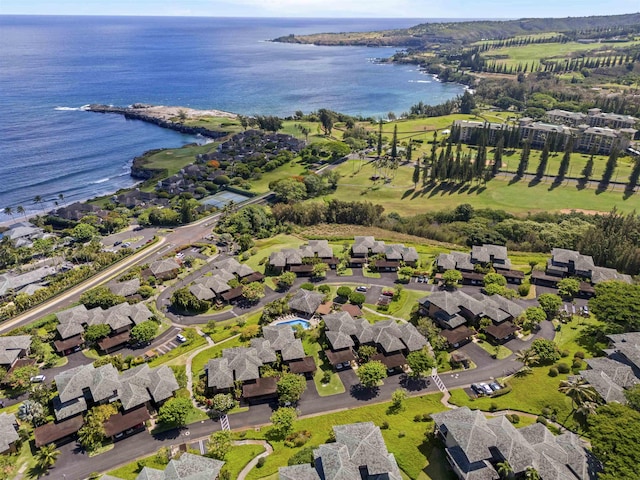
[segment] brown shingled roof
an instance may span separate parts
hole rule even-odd
[[[311,373],[315,372],[317,368],[314,360],[312,356],[307,356],[300,360],[295,360],[288,363],[289,368],[292,373],[302,374],[307,373]]]
[[[274,395],[277,391],[277,377],[266,377],[256,379],[255,383],[250,383],[243,385],[243,397],[250,398],[268,395]]]
[[[110,417],[104,424],[105,434],[110,437],[136,426],[144,422],[150,418],[150,415],[145,405],[143,405],[125,413],[118,413]]]
[[[34,430],[35,442],[36,447],[39,448],[50,443],[60,440],[78,431],[82,426],[84,422],[82,415],[57,423],[49,423],[38,427]]]
[[[130,331],[126,331],[111,337],[106,337],[98,342],[98,346],[103,350],[106,350],[125,343],[129,341],[130,337]]]
[[[68,349],[84,344],[84,340],[80,334],[79,334],[64,340],[57,340],[53,342],[57,352],[63,352]]]

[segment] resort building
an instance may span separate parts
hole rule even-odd
[[[509,283],[520,284],[524,279],[524,272],[517,270],[512,270],[506,247],[497,245],[487,244],[480,246],[473,246],[471,252],[467,254],[462,252],[452,252],[448,254],[444,253],[438,255],[436,259],[436,269],[440,274],[447,270],[459,270],[462,274],[464,284],[479,285],[483,285],[484,281],[484,274],[476,271],[476,265],[485,268],[494,268],[496,272],[504,276]]]
[[[535,468],[541,479],[590,480],[596,478],[595,466],[597,462],[585,448],[580,438],[572,432],[566,432],[556,436],[539,422],[517,430],[505,416],[499,416],[487,419],[483,412],[463,407],[430,415],[435,423],[435,432],[444,444],[447,459],[457,477],[462,480],[497,480],[501,478],[497,473],[498,463],[507,461],[513,470],[514,475],[519,478],[530,468]]]
[[[31,335],[15,335],[13,336],[0,336],[0,366],[8,371],[19,365],[20,367],[21,360],[25,358],[29,353],[31,344]]]
[[[133,304],[122,303],[105,310],[99,307],[92,309],[86,309],[85,305],[81,305],[56,313],[59,323],[56,327],[60,338],[53,343],[59,353],[67,354],[84,344],[83,334],[86,327],[93,325],[104,324],[110,326],[110,334],[98,341],[98,345],[101,350],[108,353],[123,347],[130,339],[130,331],[132,327],[150,319],[154,314],[142,303]]]
[[[534,270],[531,276],[532,283],[555,288],[560,280],[569,277],[577,277],[581,278],[579,295],[586,297],[592,296],[595,292],[593,285],[603,282],[615,280],[630,283],[632,282],[631,276],[619,273],[614,269],[595,266],[592,256],[583,255],[576,251],[558,248],[554,248],[551,253],[552,257],[547,261],[545,272]]]
[[[153,262],[149,266],[143,273],[146,278],[153,276],[157,279],[163,281],[173,279],[178,276],[181,266],[174,258],[168,258]]]
[[[395,271],[403,265],[416,267],[420,258],[414,247],[407,247],[401,244],[385,244],[385,242],[376,240],[371,236],[355,236],[351,251],[350,265],[353,267],[361,267],[367,263],[379,270]]]
[[[202,276],[189,287],[189,291],[200,300],[214,301],[219,303],[226,302],[231,303],[242,297],[243,289],[243,285],[252,282],[264,280],[264,275],[255,271],[247,265],[240,263],[235,258],[228,258],[211,264],[211,276]],[[232,287],[229,282],[236,281],[236,286]]]
[[[525,310],[520,305],[499,295],[489,296],[479,293],[472,296],[458,290],[452,292],[446,291],[436,292],[419,300],[420,312],[432,318],[443,330],[442,334],[453,347],[470,339],[471,331],[467,328],[460,328],[469,322],[478,329],[481,319],[488,318],[493,322],[484,331],[496,341],[503,342],[512,338],[519,329],[513,322]]]
[[[304,317],[310,317],[314,315],[319,307],[324,301],[324,295],[303,289],[298,289],[289,301],[288,305],[292,312],[293,312]]]
[[[137,295],[139,289],[141,285],[139,278],[135,278],[126,281],[114,282],[108,284],[109,291],[115,295],[121,296],[127,298],[132,298]]]
[[[380,430],[372,421],[352,424],[334,426],[335,443],[323,444],[313,450],[314,460],[313,466],[306,464],[279,468],[279,480],[340,480],[345,479],[354,480],[358,479],[371,480],[401,480],[402,476],[393,454],[388,452]]]
[[[42,266],[29,271],[20,273],[14,272],[8,272],[0,275],[0,298],[5,297],[24,292],[27,293],[24,288],[31,287],[35,287],[35,289],[44,288],[48,283],[49,278],[52,277],[58,273],[58,268],[54,266]]]
[[[25,221],[12,224],[8,226],[8,229],[1,234],[1,238],[9,238],[12,242],[13,246],[17,248],[24,247],[29,248],[33,246],[33,240],[42,239],[50,237],[54,235],[45,233],[43,229],[34,225],[34,224]]]
[[[269,259],[267,268],[276,273],[280,273],[284,271],[290,271],[295,273],[300,276],[308,276],[312,275],[314,264],[320,262],[327,264],[331,268],[336,268],[339,261],[334,255],[332,249],[327,240],[310,240],[308,244],[300,246],[298,249],[288,248],[271,253]]]
[[[20,439],[17,430],[18,427],[16,418],[13,413],[0,413],[0,454],[13,453],[17,452],[16,442]]]

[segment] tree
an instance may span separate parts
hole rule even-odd
[[[607,186],[610,182],[614,172],[617,166],[617,161],[619,153],[618,149],[615,146],[611,151],[605,166],[600,184],[600,187],[603,188]]]
[[[306,389],[306,379],[302,375],[290,373],[283,373],[277,384],[277,392],[280,403],[285,404],[292,403],[296,403],[300,398]]]
[[[417,160],[416,160],[413,173],[412,180],[414,183],[414,190],[417,189],[417,184],[418,184],[420,180],[421,168],[419,159]],[[409,154],[409,149],[408,152]]]
[[[16,213],[17,213],[24,216],[25,220],[27,219],[26,214],[26,212],[23,206],[21,205],[20,205],[16,207]]]
[[[207,450],[208,456],[220,460],[224,460],[231,449],[232,445],[231,436],[231,432],[222,430],[215,432],[210,435]]]
[[[546,314],[542,308],[538,307],[530,307],[525,310],[524,315],[523,327],[528,330],[532,330],[536,326],[547,318]]]
[[[404,402],[407,397],[407,391],[402,388],[397,388],[393,393],[391,399],[392,403],[391,408],[392,411],[397,412],[404,410]]]
[[[530,367],[535,364],[539,361],[539,357],[533,349],[529,348],[530,349],[521,350],[516,353],[515,359],[523,363],[525,367]]]
[[[503,275],[496,273],[489,273],[485,275],[484,280],[484,285],[486,286],[492,284],[496,284],[500,286],[504,287],[507,285],[507,281],[505,277]]]
[[[407,363],[411,369],[410,375],[415,378],[429,375],[436,363],[433,357],[423,349],[421,350],[410,352],[407,356]]]
[[[72,229],[72,236],[76,242],[83,243],[87,242],[94,238],[98,233],[97,229],[91,225],[86,223],[79,223]]]
[[[111,327],[107,324],[99,324],[95,325],[91,325],[86,328],[84,336],[85,340],[92,343],[98,341],[103,338],[107,337],[111,332]]]
[[[397,148],[397,125],[398,124],[394,125],[394,130],[392,139],[391,152],[391,157],[394,161],[396,159],[398,155]]]
[[[501,478],[504,479],[510,478],[513,474],[514,473],[513,469],[507,460],[504,461],[497,464],[498,469],[497,470],[497,471]]]
[[[635,410],[640,411],[640,384],[637,384],[632,387],[624,391],[624,394],[629,406]]]
[[[18,390],[24,390],[28,388],[30,384],[30,378],[38,374],[38,367],[31,365],[26,365],[26,366],[15,368],[11,373],[7,375],[5,382],[9,384],[13,389]]]
[[[449,288],[453,287],[462,281],[462,273],[457,270],[448,270],[443,273],[442,278],[446,287]]]
[[[199,299],[189,291],[188,287],[182,287],[182,288],[175,290],[171,297],[171,305],[181,311],[198,313],[206,311],[209,307],[209,303]]]
[[[13,220],[13,209],[10,207],[5,207],[3,211],[4,214],[11,217]]]
[[[558,295],[545,293],[546,294],[541,294],[538,298],[538,302],[541,308],[543,309],[547,316],[547,319],[551,319],[556,316],[562,303],[562,299]]]
[[[626,188],[626,192],[634,192],[637,186],[640,179],[640,160],[635,160],[632,171],[629,178]]]
[[[324,262],[320,262],[313,265],[312,274],[313,278],[321,278],[325,277],[328,270],[329,270],[329,266],[325,263]]]
[[[294,283],[297,277],[294,272],[287,271],[282,273],[276,280],[277,285],[279,290],[288,290]]]
[[[100,286],[95,288],[88,290],[81,295],[79,301],[89,309],[91,309],[99,307],[105,310],[116,305],[126,302],[126,299],[122,296],[116,295],[111,292],[107,286]]]
[[[364,344],[359,346],[357,353],[358,353],[358,356],[362,363],[368,362],[372,357],[378,353],[378,349],[374,346]]]
[[[540,158],[540,162],[536,171],[536,179],[539,180],[543,178],[545,174],[547,168],[549,156],[549,142],[547,141],[544,145]]]
[[[521,153],[519,164],[518,164],[516,176],[521,179],[527,171],[530,153],[530,144],[526,139],[523,143],[523,147]]]
[[[104,405],[93,407],[85,416],[83,427],[79,430],[78,435],[79,442],[87,451],[93,451],[100,447],[106,438],[104,427],[104,422],[111,416],[117,413],[117,406],[113,404]]]
[[[277,200],[286,203],[295,203],[307,199],[307,188],[305,183],[293,178],[285,178],[269,184],[269,188],[273,191],[276,196]]]
[[[535,354],[538,358],[538,363],[543,364],[550,364],[554,362],[560,358],[560,354],[556,345],[553,341],[542,338],[537,338],[539,339],[534,340],[531,346],[531,348]]]
[[[46,422],[46,417],[43,405],[31,399],[26,399],[20,406],[17,413],[17,417],[24,422],[28,422],[35,427],[42,425]]]
[[[592,154],[585,165],[581,173],[582,175],[581,182],[585,184],[590,181],[591,177],[593,173],[594,165],[594,155]]]
[[[357,305],[361,305],[366,301],[366,297],[363,293],[357,292],[353,292],[349,295],[349,299],[350,303]]]
[[[228,394],[219,393],[213,396],[212,403],[212,408],[216,411],[224,413],[234,408],[236,403],[232,395]]]
[[[586,402],[593,402],[598,398],[598,394],[590,384],[586,380],[581,377],[573,377],[560,383],[558,390],[571,398],[574,409]]]
[[[335,119],[335,115],[332,111],[325,109],[318,109],[318,117],[322,125],[323,130],[327,136],[331,135],[331,134]]]
[[[470,90],[465,90],[463,94],[460,98],[460,113],[465,114],[470,114],[476,108],[476,104],[475,100],[473,96],[469,91]]]
[[[526,468],[525,473],[525,480],[541,480],[540,474],[538,472],[534,467],[530,466]]]
[[[337,295],[345,300],[348,299],[352,292],[351,288],[350,288],[346,286],[340,286],[337,290]]]
[[[283,438],[290,433],[293,428],[293,423],[297,418],[297,414],[295,409],[291,407],[280,407],[271,415],[270,420],[273,425],[271,431],[272,435],[277,438]]]
[[[242,289],[242,294],[245,299],[251,302],[256,302],[265,295],[265,288],[263,283],[257,282],[251,282],[251,283],[244,285]]]
[[[359,367],[356,373],[363,387],[368,388],[374,388],[378,386],[383,379],[387,377],[387,370],[384,364],[377,360],[372,360]]]
[[[382,135],[383,121],[381,118],[379,121],[379,127],[377,141],[377,157],[380,158],[382,151]]]
[[[564,278],[558,282],[558,291],[560,296],[564,298],[571,298],[575,297],[578,293],[580,288],[580,281],[576,279],[572,278]]]
[[[188,416],[194,408],[190,398],[179,397],[175,397],[170,399],[164,404],[159,409],[158,419],[161,423],[168,424],[178,427],[185,425]]]
[[[157,322],[153,320],[148,320],[134,326],[131,331],[131,337],[134,341],[141,342],[150,342],[156,335],[158,331],[159,326]]]
[[[47,470],[54,466],[56,462],[58,457],[61,453],[58,449],[57,451],[55,444],[49,444],[41,447],[36,454],[35,458],[36,460],[36,465],[43,470]]]
[[[640,286],[633,285],[618,281],[609,281],[600,283],[595,286],[595,297],[589,301],[589,305],[593,314],[600,320],[607,323],[609,329],[614,333],[622,331],[636,331],[640,330],[640,297]]]
[[[38,195],[36,195],[33,200],[33,203],[37,205],[41,205],[42,207],[43,200],[42,196]],[[43,210],[43,215],[44,213],[44,208]]]
[[[497,176],[499,172],[502,167],[502,162],[504,146],[504,138],[505,137],[501,136],[497,143],[496,147],[494,151],[494,161],[492,167],[492,171],[491,173],[493,177]]]
[[[573,137],[571,136],[567,142],[563,156],[562,160],[561,160],[557,176],[554,182],[558,184],[563,182],[569,169],[571,154],[573,150]]]
[[[598,408],[596,414],[589,416],[587,420],[589,427],[589,437],[594,455],[603,463],[604,471],[598,473],[598,479],[603,480],[612,480],[633,479],[637,478],[638,467],[640,460],[640,413],[626,406],[613,402]]]

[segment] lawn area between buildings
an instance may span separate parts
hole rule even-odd
[[[231,474],[231,479],[236,479],[241,471],[251,460],[264,451],[263,447],[259,445],[233,445],[225,459],[225,467]],[[143,467],[147,467],[159,470],[165,470],[166,464],[159,459],[155,454],[130,463],[116,469],[109,471],[108,474],[123,480],[135,480]]]
[[[608,191],[596,194],[596,187],[578,190],[575,185],[565,185],[549,190],[550,183],[530,186],[527,180],[512,183],[501,174],[485,185],[474,183],[463,186],[438,184],[434,187],[418,185],[418,189],[414,191],[414,184],[412,180],[413,166],[399,167],[390,183],[385,183],[381,180],[374,181],[370,178],[376,174],[373,164],[366,164],[357,172],[353,172],[352,163],[357,161],[347,161],[336,169],[342,176],[336,192],[323,198],[333,198],[344,201],[359,199],[382,205],[387,213],[395,211],[405,216],[423,213],[426,206],[431,210],[452,209],[463,203],[471,203],[476,208],[489,208],[506,210],[515,214],[524,214],[528,212],[579,209],[608,212],[615,206],[623,213],[640,208],[640,196],[635,195],[625,200],[623,191]]]
[[[262,308],[260,310],[252,314],[246,314],[233,319],[217,322],[211,322],[201,327],[202,332],[208,335],[215,343],[219,343],[239,333],[241,329],[245,326],[258,324],[262,314]]]
[[[493,345],[486,341],[479,340],[475,343],[491,355],[496,355],[496,359],[501,360],[506,358],[510,356],[513,352],[509,349],[503,345],[499,345],[496,353],[496,346]]]
[[[389,305],[388,311],[382,313],[388,314],[388,315],[408,320],[413,309],[417,307],[417,302],[427,294],[428,292],[412,290],[405,288],[400,292],[400,298],[396,301],[392,301]]]
[[[259,239],[255,241],[256,254],[251,256],[245,263],[256,271],[264,272],[266,261],[261,265],[260,263],[263,259],[268,259],[271,253],[287,248],[297,248],[305,243],[305,241],[297,236],[281,234],[267,239]]]
[[[381,430],[388,450],[393,453],[401,470],[411,479],[432,480],[446,480],[454,478],[447,468],[447,464],[441,445],[432,437],[433,422],[414,421],[415,415],[430,414],[446,409],[440,402],[441,394],[420,396],[406,399],[404,411],[394,414],[389,413],[390,402],[383,403],[302,419],[295,422],[294,431],[306,430],[311,432],[311,438],[303,447],[295,448],[286,447],[283,441],[269,440],[274,449],[273,454],[267,457],[263,467],[254,469],[248,474],[247,480],[261,479],[276,474],[278,467],[287,465],[289,458],[303,448],[308,446],[315,447],[329,441],[332,426],[359,422],[372,421],[378,426],[383,426],[386,421],[390,428]],[[237,438],[267,439],[269,427],[264,427],[258,431],[252,430],[234,434]]]
[[[335,373],[333,367],[323,355],[322,360],[320,357],[321,345],[316,341],[312,341],[308,338],[303,341],[304,350],[306,354],[313,356],[316,366],[318,367],[313,377],[315,386],[318,394],[322,397],[345,393],[345,388],[338,374]],[[327,371],[331,373],[330,381],[327,384],[322,382],[323,375]]]
[[[192,361],[192,373],[194,378],[194,382],[197,382],[198,377],[204,372],[204,368],[209,359],[217,358],[221,356],[224,349],[242,346],[245,344],[239,335],[235,337],[206,349],[196,355]]]

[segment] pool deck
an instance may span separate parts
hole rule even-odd
[[[275,325],[284,324],[291,322],[292,323],[295,321],[305,322],[309,324],[309,328],[315,328],[318,326],[319,322],[317,318],[313,317],[310,319],[306,319],[301,317],[297,315],[290,314],[281,317],[271,322],[271,325]]]

